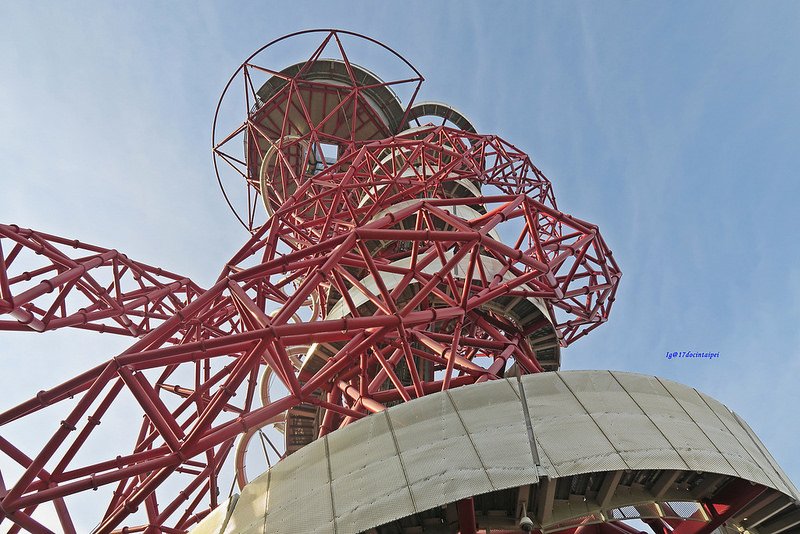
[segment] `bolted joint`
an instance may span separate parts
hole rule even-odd
[[[69,423],[65,420],[61,420],[63,421],[60,421],[60,426],[67,429],[67,430],[72,431],[76,430],[76,426]]]

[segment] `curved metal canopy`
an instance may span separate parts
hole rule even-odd
[[[483,519],[495,528],[510,528],[526,513],[543,532],[568,532],[576,526],[635,517],[668,519],[684,503],[692,509],[690,520],[710,525],[713,520],[699,504],[750,490],[755,496],[737,510],[739,523],[755,534],[791,532],[778,528],[796,508],[800,495],[757,437],[741,419],[717,401],[689,387],[650,376],[610,371],[570,371],[543,373],[467,386],[416,399],[357,421],[314,442],[285,459],[244,488],[241,497],[217,509],[194,530],[194,534],[220,533],[291,532],[360,533],[411,516],[475,496],[524,495],[525,507],[513,517]],[[758,510],[769,508],[763,503],[782,504],[783,517],[773,514],[757,528]]]

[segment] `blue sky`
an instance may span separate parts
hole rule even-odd
[[[496,133],[525,151],[553,182],[560,209],[598,224],[625,274],[610,322],[563,352],[564,369],[607,368],[654,374],[689,384],[719,399],[747,420],[795,482],[800,482],[800,460],[797,456],[800,356],[800,254],[797,245],[800,151],[800,4],[787,2],[632,3],[628,2],[494,2],[212,3],[3,3],[0,7],[0,220],[116,248],[139,260],[163,266],[207,285],[247,237],[226,208],[216,185],[211,161],[210,130],[217,99],[228,77],[253,50],[277,36],[311,27],[338,27],[372,35],[405,55],[427,77],[420,98],[448,102],[463,111],[482,133]],[[0,373],[4,408],[122,350],[129,341],[78,332],[44,334],[3,334],[0,361],[20,374]],[[719,351],[714,361],[666,360],[666,351]]]

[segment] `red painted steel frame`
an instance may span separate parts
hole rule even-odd
[[[40,332],[69,326],[136,337],[146,333],[182,308],[203,290],[188,279],[162,269],[131,260],[119,252],[11,225],[0,224],[0,313],[7,314],[13,320],[0,320],[0,330],[32,330]],[[15,270],[16,264],[23,264],[25,270]]]
[[[245,82],[247,121],[232,134],[222,136],[214,148],[218,165],[230,165],[275,212],[260,228],[247,217],[252,237],[226,265],[214,286],[202,290],[188,279],[126,258],[119,252],[13,226],[0,225],[0,312],[7,315],[0,329],[45,331],[70,326],[136,337],[128,350],[0,414],[2,426],[56,406],[66,414],[42,446],[28,451],[0,436],[0,451],[19,467],[19,477],[0,476],[0,518],[32,532],[49,532],[32,516],[38,507],[51,502],[64,532],[75,532],[66,498],[107,484],[114,488],[110,501],[99,512],[98,532],[111,532],[127,523],[126,532],[184,532],[218,504],[218,476],[236,438],[303,404],[319,410],[319,436],[396,403],[441,390],[502,377],[513,364],[523,374],[541,371],[540,351],[573,342],[607,320],[621,274],[596,226],[558,211],[550,183],[522,152],[495,136],[481,135],[440,125],[406,130],[409,102],[394,130],[378,120],[367,92],[411,82],[415,97],[422,76],[363,86],[340,41],[348,32],[324,31],[322,43],[293,75],[266,69],[248,60],[239,71]],[[98,424],[122,400],[133,401],[144,418],[128,450],[120,442],[106,443],[106,458],[78,462],[79,452],[97,437]],[[351,83],[333,85],[304,78],[329,47],[338,51]],[[258,378],[268,366],[287,391],[260,408],[255,402]],[[264,102],[247,73],[258,70],[284,80]],[[339,157],[309,172],[312,147],[335,143]],[[247,150],[243,160],[225,151],[233,139]],[[322,98],[326,116],[315,119],[309,101]],[[312,345],[304,362],[289,355],[294,347]],[[376,132],[366,139],[358,137],[371,128]],[[279,110],[283,121],[270,126]]]

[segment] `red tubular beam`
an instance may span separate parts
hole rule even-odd
[[[338,413],[331,409],[326,409],[325,415],[324,415],[320,430],[320,437],[324,436],[332,431],[338,419]],[[341,390],[332,388],[328,393],[328,397],[327,401],[329,405],[336,406],[340,405],[342,395]]]
[[[354,234],[350,234],[338,248],[326,261],[319,269],[314,271],[313,275],[306,280],[292,297],[289,302],[275,317],[275,323],[280,324],[287,322],[293,316],[297,310],[316,288],[319,283],[323,281],[322,273],[327,275],[338,262],[345,253],[349,252],[355,242],[355,238]]]
[[[92,415],[88,416],[88,421],[62,459],[53,471],[52,475],[53,479],[59,481],[58,477],[72,460],[88,438],[91,433],[100,423],[102,417],[122,388],[123,382],[118,379],[113,385],[109,392]]]
[[[477,527],[473,497],[460,500],[456,504],[458,514],[459,530],[460,534],[477,534],[476,525]]]
[[[252,411],[246,415],[211,429],[192,446],[187,448],[187,455],[191,457],[234,437],[250,428],[259,427],[276,415],[295,405],[300,400],[295,397],[289,396],[276,401],[269,405]]]
[[[116,251],[2,224],[0,235],[12,243],[12,251],[0,247],[0,315],[0,330],[47,330],[69,327],[141,337],[125,352],[0,414],[0,426],[75,396],[78,403],[32,459],[0,437],[0,448],[25,470],[8,492],[0,481],[3,511],[17,528],[46,532],[32,517],[38,505],[52,500],[64,532],[75,532],[63,497],[113,482],[116,488],[97,532],[112,532],[144,503],[147,525],[122,527],[118,532],[182,533],[218,504],[217,478],[235,438],[302,404],[324,413],[316,438],[396,402],[499,377],[512,360],[523,372],[541,372],[536,350],[573,342],[606,320],[619,283],[619,270],[596,227],[556,210],[551,184],[522,152],[497,137],[433,126],[398,134],[388,128],[363,92],[422,79],[410,78],[385,82],[357,80],[351,85],[304,79],[329,42],[340,50],[346,74],[360,76],[343,51],[337,31],[330,31],[310,59],[293,75],[247,63],[238,72],[249,83],[253,68],[286,81],[266,103],[256,106],[256,87],[245,85],[247,120],[228,136],[214,134],[215,165],[228,165],[255,186],[266,168],[273,188],[264,194],[275,212],[261,228],[253,228],[259,195],[248,195],[247,215],[237,216],[253,233],[207,291],[185,278],[129,259]],[[119,400],[123,389],[129,389],[144,417],[131,452],[87,465],[71,465],[96,434],[93,429]],[[290,394],[259,408],[254,407],[258,376],[268,366]],[[527,319],[527,327],[503,310],[522,299],[541,299],[545,317]],[[461,534],[476,534],[472,499],[457,502]],[[319,172],[306,171],[323,139],[340,147],[336,163],[318,157]],[[181,490],[165,496],[160,488],[176,472],[189,479],[165,486]],[[706,504],[716,518],[727,514],[730,501]],[[516,225],[510,247],[492,237]],[[311,345],[308,358],[297,368],[298,347]],[[88,412],[89,419],[70,443],[64,441]],[[16,269],[33,255],[40,256],[27,273]],[[245,141],[243,153],[231,153],[232,141]],[[397,129],[405,128],[412,109],[409,104]],[[553,332],[534,340],[530,337],[553,325]],[[263,165],[269,149],[276,165]],[[313,297],[313,319],[304,311]],[[482,196],[483,185],[499,194]],[[151,369],[158,378],[151,383],[145,375]],[[43,468],[51,462],[56,466],[51,474]],[[161,509],[155,490],[167,505]],[[61,248],[78,249],[68,256]]]
[[[433,288],[437,286],[443,279],[441,273],[451,271],[469,251],[469,247],[462,247],[459,251],[454,253],[451,259],[441,268],[439,272],[435,273],[431,278],[407,304],[403,308],[399,314],[406,316],[410,314],[423,300],[427,298]]]
[[[540,272],[533,271],[516,278],[512,281],[497,285],[493,287],[488,287],[480,293],[468,299],[468,309],[472,309],[480,306],[485,303],[502,295],[506,295],[517,287],[542,276]]]
[[[374,395],[383,385],[385,381],[391,374],[384,368],[382,368],[371,381],[367,390],[370,395]],[[385,362],[386,366],[389,370],[393,369],[404,356],[404,352],[403,348],[396,348],[391,355]],[[396,385],[397,388],[404,388],[398,377]],[[384,359],[376,357],[382,367],[384,365],[380,363]],[[374,349],[374,352],[379,352],[379,349]]]
[[[167,466],[180,464],[180,459],[176,452],[172,454],[109,472],[91,476],[74,482],[40,490],[35,493],[21,497],[13,501],[5,498],[3,506],[19,509],[49,501],[55,498],[64,497],[79,492],[94,489],[101,486],[131,477],[140,475]]]
[[[348,357],[352,354],[358,354],[359,352],[368,348],[385,332],[383,327],[375,330],[372,334],[368,336],[363,331],[357,334],[332,358],[327,361],[316,375],[304,385],[302,390],[303,396],[311,396],[316,389],[324,383],[328,381],[330,377],[348,365]]]
[[[17,308],[32,301],[39,296],[52,292],[55,288],[78,279],[90,270],[100,266],[117,255],[117,251],[112,250],[104,253],[77,266],[61,273],[48,280],[44,280],[32,288],[16,296],[14,300]]]
[[[88,466],[84,466],[70,471],[66,471],[59,477],[58,481],[63,482],[72,481],[93,475],[99,475],[106,471],[113,473],[118,470],[123,469],[139,464],[153,461],[168,455],[172,452],[164,445],[159,447],[144,450],[116,458],[95,463]],[[47,487],[46,485],[38,482],[31,485],[29,489],[34,490],[39,490]]]
[[[10,289],[7,271],[7,265],[2,247],[2,240],[0,240],[0,313],[4,313],[14,308],[14,304],[12,294]]]
[[[548,265],[537,260],[531,257],[525,256],[521,250],[511,248],[489,237],[482,237],[481,244],[486,248],[513,259],[530,267],[543,274],[548,285],[554,290],[556,299],[560,299],[563,295],[558,287],[557,282]]]
[[[181,492],[179,496],[175,499],[167,506],[163,510],[153,523],[159,525],[164,524],[167,519],[175,512],[182,503],[186,501],[193,492],[205,481],[207,476],[216,470],[218,466],[216,464],[210,463],[199,474],[195,476],[186,488]]]
[[[131,513],[135,512],[138,507],[174,470],[176,466],[165,466],[159,471],[153,473],[147,478],[145,483],[124,503],[119,506],[96,530],[97,534],[105,534],[110,532]]]
[[[214,396],[211,402],[203,411],[193,429],[187,438],[184,444],[184,448],[189,448],[200,438],[202,434],[212,423],[215,418],[220,414],[227,403],[235,393],[241,383],[249,373],[253,365],[260,360],[263,347],[260,343],[245,357],[239,359],[236,363],[234,368],[230,373],[225,383]]]
[[[386,409],[386,406],[369,397],[365,397],[361,395],[358,389],[339,380],[338,386],[342,391],[344,393],[354,401],[358,403],[372,413],[378,413]]]
[[[156,329],[150,332],[124,352],[123,356],[139,352],[147,349],[155,345],[163,343],[173,336],[186,318],[191,317],[197,314],[206,307],[214,300],[218,298],[227,285],[225,280],[218,282],[208,290],[202,294],[198,296],[195,300],[166,321]]]
[[[8,514],[7,517],[13,522],[27,531],[33,534],[54,534],[52,531],[42,525],[38,522],[34,520],[28,515],[20,511],[16,511]]]
[[[95,381],[67,418],[61,425],[17,482],[4,498],[4,507],[8,507],[10,502],[12,506],[25,489],[33,480],[74,428],[78,421],[114,373],[114,367],[108,364],[107,367]],[[23,505],[16,505],[17,509],[24,507]]]
[[[517,350],[518,350],[516,345],[509,345],[504,351],[497,356],[495,360],[486,371],[486,374],[478,378],[476,382],[483,382],[489,380],[493,376],[497,376],[500,371],[504,369],[508,358]]]
[[[327,412],[325,413],[332,413],[346,416],[348,418],[361,419],[365,414],[354,410],[339,403],[335,404],[313,397],[311,397],[305,402],[324,408]],[[359,402],[355,402],[356,406],[363,406]]]
[[[53,503],[62,528],[65,534],[76,534],[76,530],[71,518],[69,512],[63,499],[54,499]]]
[[[35,317],[32,313],[27,310],[19,309],[15,309],[8,312],[8,315],[17,320],[21,324],[36,332],[44,332],[46,329],[46,325],[40,320]]]
[[[358,237],[364,240],[405,241],[424,241],[457,242],[462,243],[474,241],[478,238],[475,232],[469,233],[454,231],[420,230],[399,230],[380,228],[360,228],[354,231]]]
[[[393,401],[403,400],[403,397],[395,390],[376,391],[372,396],[373,399],[384,404]],[[431,394],[442,390],[443,381],[433,381],[431,382],[424,382],[422,385],[424,394]],[[466,375],[456,377],[451,380],[451,389],[457,387],[473,383],[476,381],[475,377]],[[413,386],[406,386],[404,389],[407,394],[414,391]]]
[[[321,252],[326,252],[339,245],[347,238],[347,235],[341,235],[292,253],[287,254],[271,261],[267,261],[249,269],[245,269],[229,276],[231,280],[238,282],[245,280],[262,277],[269,274],[275,274],[288,271],[287,266],[292,262],[299,260],[306,260],[310,257]]]
[[[672,534],[711,534],[730,518],[735,515],[768,489],[764,486],[753,484],[743,480],[731,481],[715,495],[706,506],[711,513],[712,519],[707,523],[687,520],[672,530]]]
[[[178,432],[182,435],[182,431],[174,420],[170,421],[165,417],[166,407],[164,407],[154,390],[150,387],[145,386],[146,379],[139,374],[134,374],[127,366],[123,366],[118,369],[118,373],[140,405],[151,422],[172,451],[177,451],[180,447]],[[169,419],[173,419],[170,414]]]
[[[180,282],[174,282],[168,286],[161,288],[152,290],[144,296],[138,297],[125,302],[123,306],[110,309],[100,310],[93,312],[78,312],[62,318],[52,318],[45,323],[45,328],[49,330],[86,324],[90,322],[110,318],[119,318],[125,314],[137,315],[139,308],[152,302],[157,302],[166,296],[178,293],[185,285]],[[134,335],[139,335],[132,324],[127,330],[127,332]]]
[[[468,371],[473,371],[477,373],[484,373],[485,369],[460,356],[453,351],[453,346],[457,344],[458,336],[454,336],[455,341],[451,346],[447,346],[440,344],[419,331],[414,331],[413,333],[421,343],[431,349],[437,354],[441,356],[442,360],[446,360],[446,364],[451,371],[456,362],[459,368]],[[449,354],[449,356],[444,355]]]
[[[194,360],[186,354],[199,354],[206,350],[241,347],[241,342],[263,339],[268,340],[279,338],[288,340],[285,345],[306,341],[316,341],[314,334],[336,333],[335,339],[349,338],[341,332],[396,326],[401,322],[396,316],[376,315],[375,316],[348,318],[308,323],[292,323],[230,335],[223,338],[217,338],[159,349],[145,350],[138,353],[126,353],[114,359],[121,365],[128,365],[136,369],[145,369],[165,365],[167,361],[177,363]],[[408,325],[423,324],[433,320],[445,320],[461,314],[460,308],[441,308],[409,313],[402,321]]]
[[[385,360],[378,350],[373,350],[374,357],[378,362],[382,369],[382,375],[380,372],[373,381],[368,386],[367,391],[371,396],[382,384],[384,379],[384,375],[389,378],[392,383],[404,401],[410,401],[411,397],[404,387],[394,370],[393,365]]]

